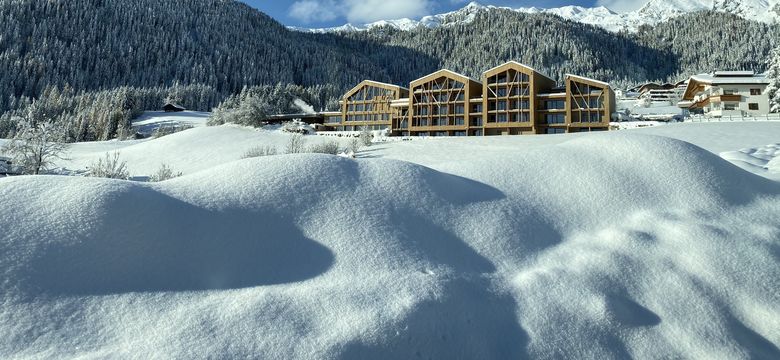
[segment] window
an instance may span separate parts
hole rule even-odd
[[[473,133],[474,136],[481,136],[483,135],[483,131],[481,130],[475,130]]]
[[[760,95],[762,94],[762,90],[760,89],[750,89],[750,95]]]
[[[464,118],[462,117],[456,117],[455,120],[455,125],[457,126],[461,126],[465,124]]]
[[[734,95],[736,92],[736,90],[732,89],[724,89],[723,92],[724,95]]]
[[[749,110],[755,110],[755,111],[759,110],[759,104],[757,103],[750,103],[748,104]]]
[[[545,122],[548,124],[562,124],[566,122],[565,118],[565,114],[546,114],[545,117]]]
[[[505,87],[500,87],[496,89],[496,95],[499,97],[503,97],[507,96],[507,88]]]
[[[464,105],[456,105],[455,108],[455,114],[463,114],[465,110],[465,109]]]
[[[482,105],[480,104],[475,104],[477,105],[472,105],[472,113],[481,113],[482,111]]]
[[[483,117],[472,117],[471,120],[471,126],[481,126],[483,125],[482,118]]]
[[[729,111],[736,110],[737,106],[737,105],[732,103],[728,103],[723,105],[723,110]]]
[[[546,129],[546,131],[547,134],[561,134],[565,133],[565,129],[555,128],[550,128]]]
[[[456,131],[455,133],[454,131],[454,136],[460,137],[463,136],[467,136],[467,135],[466,131]]]
[[[545,102],[544,109],[547,110],[561,110],[565,109],[565,101],[563,100],[549,100]]]
[[[497,110],[505,111],[507,108],[507,102],[505,101],[498,101],[497,104]]]
[[[507,114],[503,113],[502,114],[498,114],[496,118],[498,123],[503,123],[507,122]]]

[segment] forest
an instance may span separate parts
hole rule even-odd
[[[702,12],[685,15],[654,27],[644,27],[637,33],[612,33],[596,27],[544,14],[527,14],[499,9],[479,14],[473,22],[436,28],[420,28],[410,31],[379,27],[366,32],[315,34],[292,31],[257,10],[234,0],[79,0],[59,1],[37,0],[0,0],[0,127],[0,138],[12,135],[17,122],[33,114],[41,114],[43,121],[57,121],[69,127],[69,141],[113,139],[140,111],[157,109],[171,99],[192,110],[209,111],[254,86],[262,89],[249,93],[272,94],[283,99],[302,98],[318,109],[333,109],[342,93],[364,79],[402,84],[443,67],[478,78],[482,71],[508,60],[519,60],[557,79],[569,72],[611,82],[617,89],[648,81],[677,81],[691,74],[721,69],[767,70],[769,55],[780,39],[780,27],[746,20],[722,13]],[[272,112],[293,112],[289,102],[269,98],[263,108]]]

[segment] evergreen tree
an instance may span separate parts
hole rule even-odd
[[[774,49],[769,61],[769,68],[766,74],[770,82],[767,90],[769,97],[771,113],[780,113],[780,47]]]

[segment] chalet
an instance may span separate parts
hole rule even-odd
[[[690,113],[712,117],[737,116],[752,116],[765,115],[769,113],[769,97],[766,90],[770,82],[764,74],[756,74],[751,71],[716,71],[709,74],[701,74],[692,76],[689,80],[681,101],[677,106],[688,109]]]
[[[186,110],[184,107],[177,104],[172,103],[168,103],[163,106],[163,110],[166,112],[181,112]]]

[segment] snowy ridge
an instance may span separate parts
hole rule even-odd
[[[780,184],[743,171],[701,147],[662,137],[629,132],[487,139],[430,139],[375,146],[367,155],[390,154],[408,161],[376,158],[348,159],[324,155],[298,154],[239,160],[240,150],[225,158],[235,159],[166,182],[149,184],[90,178],[43,176],[0,179],[0,198],[12,205],[0,209],[0,358],[283,358],[287,359],[462,358],[703,358],[712,359],[779,358],[780,276],[776,249],[780,246]],[[192,160],[187,152],[206,147],[217,154],[236,144],[236,127],[205,127],[133,145],[159,148],[179,160],[171,164],[179,169]],[[265,131],[246,131],[259,141],[274,142]],[[774,124],[752,124],[770,135]],[[466,154],[463,160],[452,162],[452,153]],[[207,135],[229,131],[222,139]]]
[[[649,0],[640,10],[624,13],[617,13],[603,6],[589,8],[578,6],[566,6],[558,8],[547,8],[528,7],[514,8],[482,5],[476,2],[472,2],[460,10],[436,15],[426,16],[419,20],[408,19],[386,20],[365,24],[348,24],[337,27],[313,29],[289,27],[293,30],[318,33],[363,31],[383,26],[389,26],[403,31],[407,31],[420,27],[430,28],[470,23],[480,13],[500,9],[532,14],[545,13],[559,16],[566,19],[600,27],[613,32],[624,30],[633,32],[643,25],[655,25],[687,13],[706,10],[720,11],[734,14],[749,20],[771,23],[780,21],[780,0]]]

